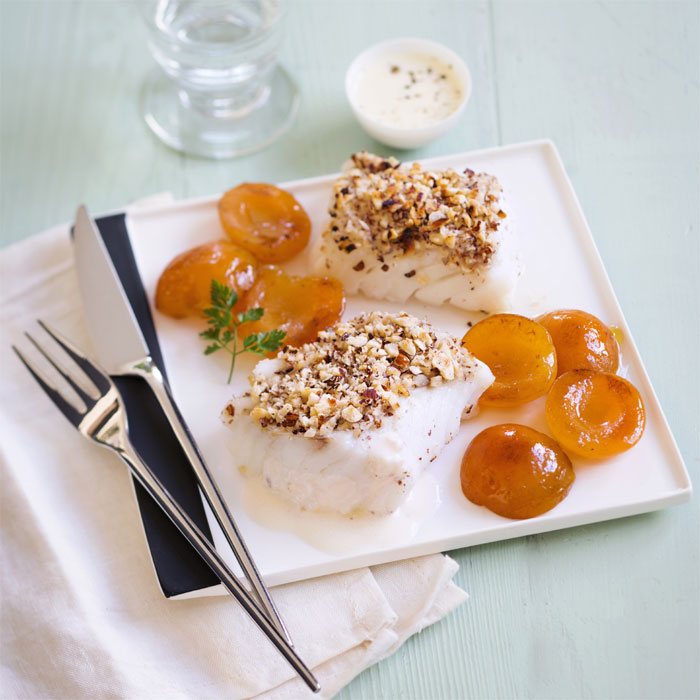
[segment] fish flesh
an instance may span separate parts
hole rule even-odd
[[[363,151],[352,156],[334,186],[329,211],[329,220],[314,247],[311,257],[315,272],[340,279],[348,294],[361,293],[371,298],[403,303],[412,297],[430,305],[450,304],[466,310],[496,312],[509,309],[520,272],[518,249],[502,188],[494,176],[467,169],[463,172],[425,170],[418,164],[401,164],[393,158],[385,159]]]
[[[474,413],[479,397],[494,379],[487,366],[461,347],[457,339],[406,313],[390,314],[376,311],[362,315],[321,332],[318,340],[298,348],[285,347],[276,358],[261,360],[252,371],[250,392],[232,398],[221,413],[222,421],[229,427],[235,466],[248,476],[262,479],[268,487],[302,509],[346,514],[369,513],[382,516],[393,512],[406,497],[419,477],[457,432],[462,419]]]

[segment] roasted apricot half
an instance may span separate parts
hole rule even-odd
[[[641,439],[645,425],[645,411],[642,399],[637,389],[627,380],[614,374],[584,370],[572,370],[560,376],[553,385],[546,399],[545,408],[547,422],[553,435],[568,453],[584,457],[599,458],[611,456],[629,449]]]
[[[501,516],[514,519],[523,519],[538,516],[552,509],[567,495],[575,479],[575,475],[570,459],[558,444],[550,437],[529,427],[517,424],[501,424],[484,429],[472,440],[463,456],[460,475],[462,491],[471,502],[485,507]]]
[[[546,394],[556,377],[557,365],[555,348],[547,330],[537,322],[523,316],[512,314],[496,314],[480,321],[469,330],[462,339],[462,345],[490,368],[495,377],[493,384],[484,392],[479,402],[485,406],[517,406]]]
[[[619,365],[619,348],[613,332],[597,317],[584,311],[572,309],[565,309],[550,312],[537,317],[536,321],[545,327],[551,336],[556,350],[559,375],[574,369],[585,369],[615,373]]]
[[[239,328],[240,338],[252,333],[266,332],[276,328],[286,332],[285,344],[296,346],[315,340],[320,330],[333,325],[341,318],[345,304],[344,289],[339,281],[330,277],[313,276],[303,277],[290,276],[280,268],[275,266],[263,266],[258,272],[258,278],[248,294],[247,308],[264,307],[264,314],[260,320],[243,324]]]
[[[253,253],[258,260],[264,263],[279,263],[291,259],[305,247],[309,240],[311,225],[308,215],[292,194],[273,185],[262,183],[244,183],[226,192],[219,201],[218,208],[220,220],[225,232],[232,241]]]
[[[201,314],[210,303],[211,280],[213,279],[235,290],[240,297],[234,311],[241,311],[245,305],[244,295],[252,286],[256,277],[257,262],[251,253],[227,240],[223,239],[203,244],[191,249],[177,256],[169,263],[158,280],[155,301],[157,309],[171,317],[178,318]]]

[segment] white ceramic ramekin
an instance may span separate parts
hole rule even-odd
[[[462,59],[452,50],[438,43],[428,40],[416,38],[399,38],[385,41],[372,46],[357,56],[346,72],[345,87],[347,98],[358,121],[368,134],[384,144],[394,147],[406,149],[419,147],[437,138],[453,128],[459,119],[469,99],[471,92],[471,78],[468,68]],[[401,127],[379,121],[371,117],[359,107],[355,98],[358,79],[366,68],[379,59],[403,52],[420,53],[431,55],[450,65],[462,86],[462,100],[456,109],[446,117],[429,125],[418,127]]]

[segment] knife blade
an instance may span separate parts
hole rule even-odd
[[[108,252],[94,222],[82,204],[78,209],[73,230],[73,247],[75,263],[83,307],[96,358],[109,374],[134,376],[142,378],[154,393],[166,416],[192,467],[202,491],[252,589],[253,593],[274,625],[291,645],[291,638],[275,606],[245,543],[197,446],[173,398],[165,378],[153,361],[139,325]]]

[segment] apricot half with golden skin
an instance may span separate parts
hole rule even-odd
[[[264,263],[279,263],[291,259],[305,247],[309,240],[311,225],[308,215],[292,194],[273,185],[262,183],[244,183],[226,192],[219,201],[218,208],[220,220],[225,232],[232,241],[253,253],[258,260]]]
[[[572,370],[562,375],[556,380],[547,397],[545,405],[546,419],[552,434],[568,453],[583,457],[600,458],[615,455],[631,448],[641,439],[645,426],[645,410],[641,396],[636,388],[627,380],[614,374],[587,370]]]
[[[590,313],[573,309],[564,309],[550,312],[535,319],[547,329],[551,336],[557,353],[558,375],[574,369],[585,369],[615,373],[619,365],[619,348],[613,332],[599,319]]]
[[[460,475],[463,494],[473,503],[484,506],[496,514],[513,519],[525,519],[540,515],[552,509],[567,495],[575,479],[575,475],[570,459],[557,443],[550,437],[529,427],[517,424],[501,424],[483,430],[472,440],[463,456]]]
[[[247,296],[247,308],[264,307],[264,314],[260,320],[242,324],[239,328],[239,336],[243,338],[251,333],[266,332],[276,328],[286,332],[285,345],[298,346],[315,340],[321,330],[333,325],[341,318],[345,305],[345,296],[342,284],[336,278],[317,276],[298,277],[289,275],[277,266],[264,266],[259,269],[257,279]]]
[[[174,318],[202,315],[203,310],[211,304],[211,283],[213,279],[235,290],[240,298],[233,310],[240,311],[245,307],[245,294],[252,286],[256,278],[257,262],[252,254],[226,239],[209,242],[186,251],[174,258],[165,269],[158,280],[155,301],[158,310]]]
[[[479,403],[484,406],[515,406],[528,402],[546,394],[555,379],[557,371],[557,362],[555,348],[548,331],[540,324],[523,316],[512,314],[496,314],[482,320],[471,328],[462,339],[462,345],[480,360],[489,366],[496,379],[481,397]]]

